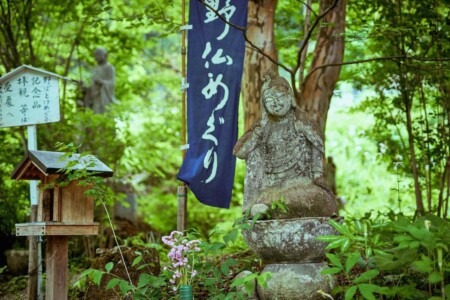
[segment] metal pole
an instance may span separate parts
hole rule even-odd
[[[179,187],[177,192],[178,200],[177,225],[177,230],[182,231],[186,229],[187,225],[187,187],[184,182],[183,185]],[[182,68],[182,72],[183,84],[185,83],[186,77],[186,29],[182,28],[181,33],[181,42]],[[186,145],[186,89],[182,88],[182,145]],[[185,8],[185,0],[182,0],[182,26],[184,27],[186,25]],[[183,147],[182,154],[183,161],[184,160],[186,153],[185,147]]]
[[[42,283],[42,254],[41,243],[42,239],[40,235],[36,237],[30,237],[29,242],[29,271],[28,294],[28,298],[42,300],[42,295],[41,291]],[[30,183],[30,191],[31,213],[31,222],[37,222],[38,192],[38,181],[32,180]],[[28,150],[37,150],[37,129],[36,125],[27,126],[28,140]]]

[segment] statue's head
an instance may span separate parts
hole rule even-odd
[[[265,81],[263,85],[262,92],[262,102],[263,108],[269,115],[277,117],[281,117],[285,116],[288,112],[296,106],[291,87],[290,86],[287,80],[283,77],[277,75],[272,71],[270,70],[265,73],[264,77]]]
[[[99,63],[102,63],[106,61],[107,57],[107,51],[106,49],[102,47],[99,47],[94,50],[94,56],[95,60]]]

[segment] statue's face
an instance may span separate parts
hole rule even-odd
[[[95,60],[99,63],[105,62],[106,60],[106,52],[104,52],[104,51],[100,49],[96,49],[94,52],[94,56]]]
[[[263,102],[268,113],[273,116],[280,117],[285,116],[289,111],[291,107],[291,100],[292,102],[291,95],[288,93],[283,91],[279,91],[275,89],[269,89],[264,92],[263,97]]]

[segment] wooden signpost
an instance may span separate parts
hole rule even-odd
[[[17,180],[40,180],[39,196],[36,222],[16,224],[16,236],[47,236],[46,261],[46,271],[47,275],[46,286],[46,300],[62,300],[67,299],[68,257],[68,237],[80,235],[98,235],[98,223],[94,223],[94,200],[84,194],[90,187],[79,185],[77,181],[73,181],[66,186],[59,186],[57,181],[63,174],[59,173],[61,169],[67,167],[68,159],[60,160],[65,153],[44,151],[30,150],[25,157],[17,166],[13,172],[11,178]],[[94,156],[90,155],[80,157],[76,155],[70,159],[83,162],[72,167],[71,170],[78,170],[90,165],[85,171],[94,172],[96,176],[107,177],[112,176],[113,171]],[[53,184],[52,188],[44,188],[50,184]]]
[[[37,131],[36,124],[56,122],[60,121],[59,90],[59,79],[69,79],[47,71],[26,65],[23,65],[15,69],[0,77],[0,128],[7,127],[27,126],[28,138],[28,150],[37,150]],[[29,268],[28,299],[43,299],[40,293],[42,268],[40,263],[41,255],[40,237],[32,236],[29,240]],[[36,220],[38,198],[37,181],[30,181],[31,222]]]

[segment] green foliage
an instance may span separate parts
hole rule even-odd
[[[198,272],[192,284],[196,298],[209,299],[245,299],[254,292],[255,282],[264,286],[272,274],[268,273],[259,274],[252,272],[240,277],[234,278],[243,268],[249,268],[254,260],[252,256],[246,264],[247,257],[243,256],[239,259],[236,258],[244,253],[246,249],[239,246],[240,233],[241,229],[247,229],[254,224],[243,217],[235,221],[233,227],[228,230],[217,229],[212,231],[207,239],[203,239],[199,245],[201,251],[197,253],[193,268]],[[106,290],[113,289],[123,296],[132,295],[134,299],[176,299],[176,285],[170,282],[174,273],[166,268],[158,275],[143,273],[137,282],[130,283],[127,279],[120,278],[110,272],[113,268],[113,263],[107,263],[104,271],[91,269],[82,272],[75,284],[77,288],[81,289],[85,288],[87,279],[97,285],[101,284],[103,276],[107,274],[112,276],[106,286]],[[140,269],[146,268],[146,263],[143,259],[142,253],[138,253],[131,266]],[[186,243],[200,238],[199,232],[192,230],[186,234]],[[167,249],[159,247],[163,264],[168,265],[167,256]]]
[[[448,5],[442,2],[426,1],[379,1],[375,2],[353,1],[349,8],[349,18],[347,40],[346,52],[357,59],[362,56],[384,58],[347,69],[352,73],[344,75],[351,78],[357,88],[368,88],[375,92],[359,105],[359,109],[375,116],[375,123],[372,130],[368,132],[378,147],[378,151],[388,163],[391,171],[405,177],[411,177],[415,184],[409,189],[414,190],[416,208],[421,215],[427,212],[446,217],[448,207],[449,146],[450,136],[449,125],[450,107],[444,99],[448,99],[448,75],[450,50],[448,16]]]
[[[24,289],[26,289],[27,285],[27,276],[13,276],[15,277],[4,275],[3,277],[2,271],[7,267],[3,267],[1,268],[0,269],[0,274],[2,281],[2,283],[0,287],[0,294],[3,295],[8,295],[8,299],[14,300],[18,300],[23,299],[24,295],[23,294]]]
[[[348,97],[352,92],[349,86],[345,84],[341,99],[335,99],[342,103],[341,108],[330,111],[327,123],[327,138],[326,145],[327,155],[332,157],[336,164],[337,194],[345,199],[345,204],[339,214],[363,217],[367,211],[374,210],[388,212],[390,208],[396,212],[413,214],[415,210],[415,205],[413,189],[413,183],[410,177],[406,177],[399,170],[395,171],[394,168],[386,158],[386,154],[379,152],[379,146],[374,140],[371,132],[375,123],[374,118],[362,112],[358,112],[350,109],[352,99]],[[370,94],[366,93],[358,97]],[[400,162],[394,161],[395,165]]]
[[[24,223],[29,221],[30,203],[28,194],[29,188],[28,182],[22,181],[14,181],[10,179],[12,173],[15,167],[23,157],[23,152],[21,144],[16,142],[20,136],[21,130],[8,131],[0,129],[0,139],[1,143],[0,152],[0,237],[2,241],[2,245],[1,250],[6,250],[13,248],[19,248],[24,246],[25,239],[21,240],[15,237],[15,223]],[[3,251],[0,255],[3,256]]]
[[[173,195],[175,173],[181,161],[181,154],[179,150],[181,121],[173,115],[180,115],[179,95],[175,91],[179,84],[179,73],[177,61],[178,52],[177,19],[181,7],[173,5],[173,1],[132,1],[126,5],[119,1],[100,1],[84,0],[59,3],[53,1],[19,2],[2,1],[1,17],[5,22],[2,27],[11,29],[11,36],[6,36],[5,30],[0,33],[0,75],[25,63],[74,79],[73,81],[60,80],[61,122],[38,125],[38,149],[54,151],[55,141],[80,145],[80,151],[88,151],[96,155],[115,171],[115,179],[130,183],[141,193],[144,203],[148,199],[158,202],[164,202],[153,189],[162,190],[163,195]],[[0,128],[0,138],[2,145],[0,152],[0,215],[2,236],[14,232],[14,223],[23,222],[28,212],[27,184],[10,181],[9,175],[22,157],[26,143],[26,129],[22,128]],[[89,84],[91,70],[95,64],[92,52],[98,45],[108,49],[108,59],[116,68],[116,97],[121,103],[112,106],[106,114],[96,116],[89,110],[78,106],[77,101],[80,97],[79,81]],[[144,209],[141,213],[146,216],[152,213]],[[175,197],[168,202],[177,203]]]
[[[445,298],[447,285],[450,279],[450,254],[448,250],[450,245],[450,222],[434,216],[429,216],[413,220],[400,214],[391,213],[387,216],[379,215],[373,220],[368,213],[362,220],[354,219],[348,219],[342,223],[330,220],[331,225],[338,231],[340,235],[318,237],[319,240],[329,243],[327,249],[332,251],[326,254],[331,266],[323,271],[323,274],[337,274],[339,281],[339,286],[334,290],[335,294],[343,295],[345,299],[377,299],[375,295],[381,296],[385,299],[421,299],[433,297]]]

